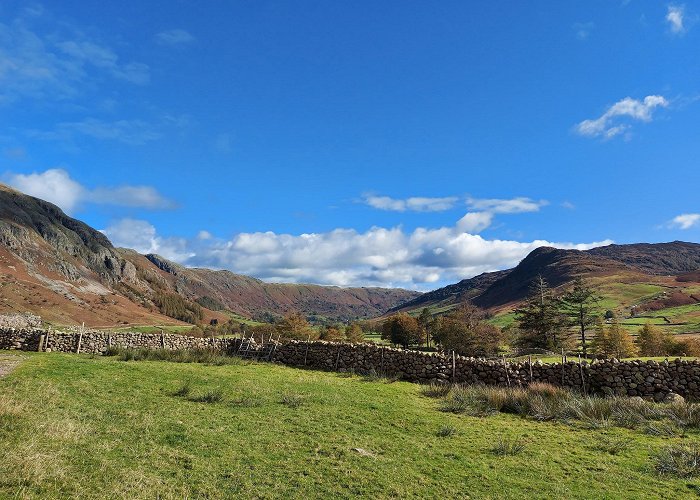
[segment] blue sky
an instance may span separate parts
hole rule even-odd
[[[58,204],[67,212],[106,232],[115,244],[159,253],[189,265],[225,268],[271,280],[346,285],[401,286],[426,290],[489,270],[510,267],[539,244],[584,248],[608,242],[700,240],[699,170],[700,76],[700,5],[646,1],[490,2],[267,2],[103,2],[71,1],[32,3],[9,0],[0,5],[0,173],[4,182]]]

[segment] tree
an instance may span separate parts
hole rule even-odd
[[[630,334],[615,320],[608,326],[605,325],[601,322],[599,322],[596,329],[596,337],[595,344],[596,354],[601,357],[622,359],[636,355],[637,351],[636,347]]]
[[[561,338],[558,338],[562,327],[562,319],[558,307],[558,303],[543,277],[540,274],[531,287],[530,293],[523,307],[516,309],[516,319],[523,334],[518,340],[518,344],[524,347],[548,349],[554,349],[561,346]]]
[[[485,321],[485,312],[470,304],[464,304],[452,312],[442,317],[434,337],[444,350],[453,350],[463,355],[472,356],[491,356],[497,354],[503,338],[501,330]]]
[[[574,283],[573,288],[561,297],[559,301],[560,310],[566,317],[570,326],[576,327],[581,343],[583,357],[587,358],[587,340],[586,333],[595,323],[600,314],[597,305],[601,298],[598,294],[587,285],[581,278],[577,278]]]
[[[364,333],[362,327],[357,323],[351,323],[346,327],[345,331],[345,335],[348,342],[355,343],[359,343],[364,341]]]
[[[387,340],[394,344],[402,345],[405,348],[410,347],[408,346],[422,343],[422,332],[418,324],[417,320],[406,313],[399,313],[388,318],[382,326],[382,339]]]
[[[423,308],[417,320],[420,328],[422,329],[424,339],[426,343],[426,347],[430,347],[430,339],[431,335],[430,328],[432,324],[432,320],[433,318],[429,308]]]
[[[285,316],[282,320],[277,323],[276,328],[277,333],[284,339],[307,340],[310,335],[313,339],[317,337],[316,332],[311,327],[306,318],[297,312],[293,312]]]
[[[329,326],[321,329],[320,339],[328,341],[341,341],[345,339],[345,332],[341,330],[335,326]]]
[[[639,350],[639,354],[643,356],[663,356],[671,354],[674,350],[674,341],[671,333],[663,330],[648,322],[639,330],[636,342]]]

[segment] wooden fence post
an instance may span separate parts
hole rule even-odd
[[[508,367],[505,359],[505,355],[502,355],[502,360],[506,377],[507,382],[507,386],[510,387],[511,385],[509,376]]]
[[[42,352],[43,350],[43,346],[45,339],[45,337],[42,333],[39,337],[39,340],[37,350],[38,352]]]
[[[531,356],[529,354],[528,359],[529,371],[530,381],[532,384],[533,379],[533,375],[532,362]]]
[[[80,352],[83,334],[84,328],[84,323],[83,321],[82,326],[79,331],[79,336],[77,348],[76,350],[76,354],[79,354]]]
[[[456,351],[452,350],[452,383],[454,384],[456,380],[456,369],[455,352]]]
[[[306,347],[304,358],[304,366],[308,365],[307,364],[307,359],[309,350],[310,342],[310,336],[309,334],[307,342]]]
[[[337,353],[336,360],[334,368],[334,371],[337,371],[339,362],[340,355],[341,353],[342,345],[338,347],[338,351]]]

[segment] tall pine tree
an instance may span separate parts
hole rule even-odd
[[[532,285],[529,295],[524,306],[516,310],[516,319],[523,334],[518,340],[518,344],[523,347],[549,349],[555,349],[561,346],[562,318],[559,309],[558,302],[543,277],[539,275]]]
[[[586,358],[588,349],[588,340],[586,335],[595,323],[601,312],[598,308],[598,304],[600,297],[581,278],[577,278],[574,283],[573,288],[562,297],[559,302],[561,311],[568,321],[569,326],[576,327],[581,344],[583,357]]]

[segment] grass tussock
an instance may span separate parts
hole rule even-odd
[[[679,444],[673,445],[663,449],[653,457],[654,467],[658,474],[672,476],[683,478],[692,478],[700,476],[700,446],[694,443],[689,445]]]
[[[598,442],[593,445],[593,449],[612,455],[618,455],[630,448],[632,444],[632,440],[628,438],[602,437]]]
[[[432,398],[441,398],[446,396],[449,392],[451,388],[450,384],[445,383],[441,383],[431,382],[430,384],[426,384],[421,386],[421,392],[424,396]]]
[[[491,450],[494,455],[501,456],[514,456],[519,454],[523,452],[525,448],[525,444],[521,439],[515,438],[500,438]]]
[[[305,401],[305,399],[303,395],[295,393],[287,393],[283,394],[280,400],[280,403],[290,408],[297,408],[303,405]]]
[[[135,349],[111,348],[104,354],[108,356],[115,356],[118,360],[125,361],[165,361],[181,363],[198,363],[218,366],[239,364],[242,362],[240,358],[226,355],[215,349],[200,348],[184,350],[150,349],[141,348]]]
[[[204,403],[216,403],[221,402],[224,398],[223,391],[218,388],[213,388],[215,389],[210,389],[200,394],[190,396],[188,399],[193,402]]]
[[[436,433],[437,438],[438,437],[450,437],[456,434],[457,433],[457,429],[453,426],[447,425],[440,427]]]
[[[385,372],[377,371],[372,369],[362,376],[362,380],[366,382],[374,382],[393,383],[399,380],[398,376]]]
[[[541,421],[553,420],[577,424],[587,429],[601,429],[611,427],[619,427],[642,430],[649,435],[662,436],[684,436],[689,429],[700,430],[700,404],[690,403],[657,404],[637,398],[587,396],[547,384],[539,383],[526,388],[520,387],[513,388],[477,385],[467,386],[456,385],[450,387],[442,397],[440,408],[442,411],[479,417],[485,417],[501,413],[515,414]],[[437,398],[437,390],[431,386],[425,386],[422,394]]]

